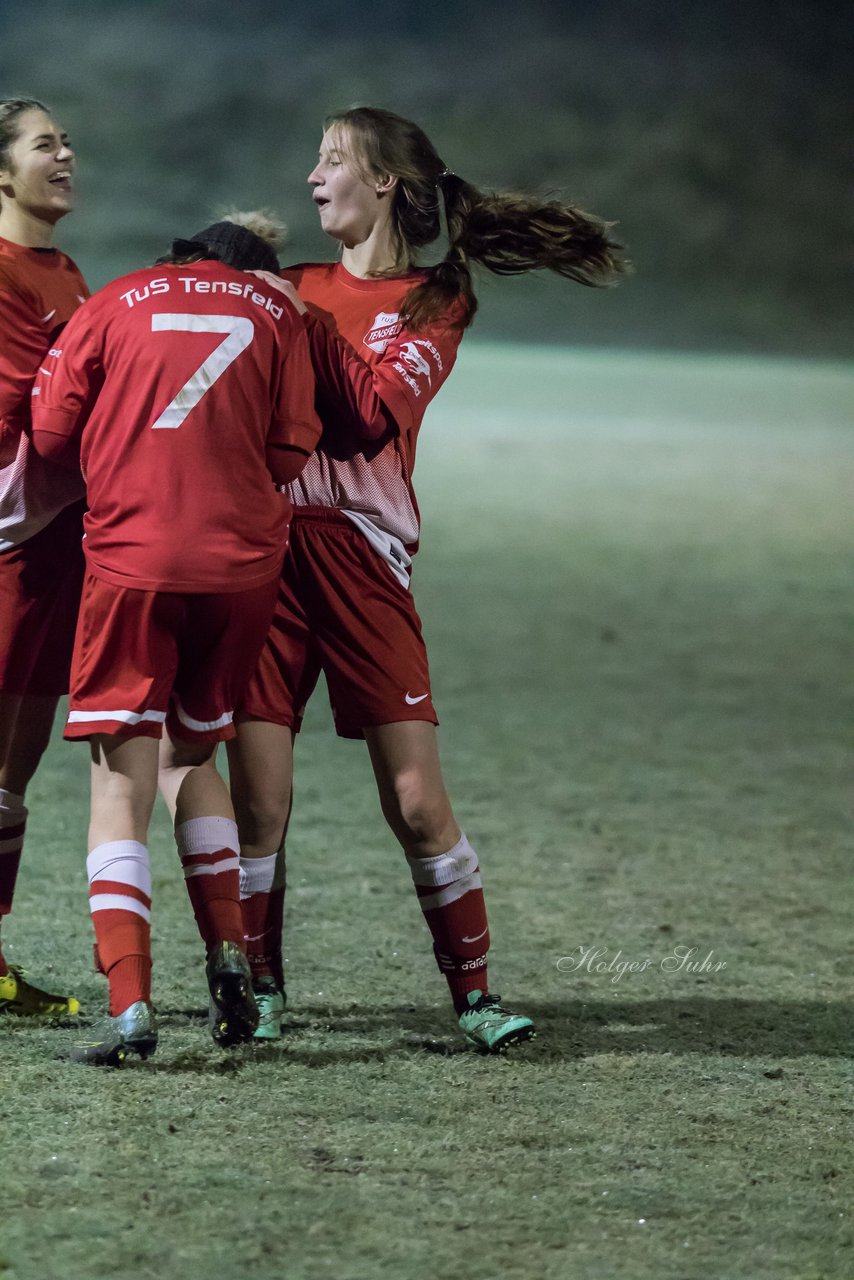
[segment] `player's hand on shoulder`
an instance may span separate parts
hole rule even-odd
[[[301,315],[306,313],[307,309],[305,304],[290,281],[285,280],[273,273],[265,270],[256,270],[251,273],[271,286],[276,289],[286,297],[297,312]]]

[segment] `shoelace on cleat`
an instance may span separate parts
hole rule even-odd
[[[490,1011],[504,1013],[500,1006],[501,997],[497,994],[486,994],[479,997],[479,999],[464,1012],[470,1013]]]

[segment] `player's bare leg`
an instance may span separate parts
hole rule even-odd
[[[231,786],[241,844],[241,895],[245,939],[259,1011],[258,1039],[274,1039],[280,1035],[285,1002],[282,938],[286,875],[284,844],[292,803],[293,752],[294,734],[290,727],[249,719],[237,723],[237,738],[228,743]]]
[[[433,938],[434,952],[440,971],[445,975],[461,1027],[469,1041],[486,1052],[498,1052],[533,1035],[533,1024],[529,1018],[507,1013],[488,992],[486,955],[489,945],[489,932],[477,855],[456,823],[442,777],[435,726],[427,721],[404,721],[364,729],[384,816],[405,852],[420,905]]]
[[[277,850],[284,841],[291,810],[293,770],[294,732],[290,727],[248,718],[236,723],[237,737],[227,743],[232,798],[240,832],[242,858],[262,858]]]
[[[234,812],[228,787],[216,768],[216,746],[188,744],[173,739],[166,734],[160,744],[158,786],[175,824],[201,816],[216,815],[234,821]]]
[[[0,923],[11,911],[24,838],[28,810],[25,804],[26,789],[35,773],[50,739],[58,699],[54,696],[15,695],[0,692]],[[79,1002],[73,997],[54,994],[32,985],[17,966],[7,965],[0,947],[0,1011],[22,1015],[59,1015],[79,1012]]]
[[[14,695],[0,692],[0,788],[23,794],[36,771],[49,742],[59,698],[52,696]]]
[[[158,745],[154,738],[99,734],[93,737],[91,744],[92,769],[89,838],[90,851],[107,840],[133,840],[145,844],[157,789]]]
[[[364,732],[376,780],[383,813],[389,825],[408,857],[427,858],[443,854],[460,840],[460,834],[443,781],[434,724],[424,721],[406,721],[366,728]]]

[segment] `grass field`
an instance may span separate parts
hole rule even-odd
[[[63,1063],[70,1028],[0,1021],[3,1198],[0,1228],[2,1280],[224,1277],[361,1280],[852,1280],[851,1067],[850,832],[854,378],[840,367],[472,346],[430,414],[416,474],[426,530],[414,582],[431,654],[446,774],[459,817],[482,858],[492,922],[494,987],[540,1022],[540,1040],[507,1060],[485,1060],[461,1047],[402,861],[380,821],[364,749],[334,739],[322,693],[315,699],[301,743],[289,867],[289,1035],[279,1044],[222,1054],[206,1038],[201,956],[164,812],[154,827],[155,999],[162,1016],[161,1048],[151,1061],[104,1073]],[[30,794],[31,831],[7,939],[9,956],[56,985],[71,982],[91,1015],[105,1008],[104,982],[89,971],[85,874],[86,751],[56,743]]]

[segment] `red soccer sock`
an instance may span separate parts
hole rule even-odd
[[[433,938],[434,951],[440,971],[445,975],[456,1011],[461,1014],[468,1006],[467,994],[477,989],[485,993],[488,989],[486,956],[490,939],[477,855],[462,833],[459,842],[445,854],[427,858],[407,857],[421,908]]]
[[[151,977],[152,965],[150,957],[132,953],[117,961],[109,972],[110,996],[110,1009],[114,1016],[128,1008],[132,1004],[140,1000],[151,1003]]]
[[[28,812],[25,806],[23,797],[0,788],[0,920],[11,911],[16,881],[19,868]],[[0,976],[5,976],[9,971],[0,947]]]
[[[86,861],[90,887],[90,906],[100,960],[109,980],[111,1014],[116,1017],[137,1000],[151,1001],[150,907],[151,879],[148,852],[145,846],[131,839],[104,843],[92,850]]]
[[[200,817],[178,824],[175,834],[189,896],[199,931],[208,953],[221,941],[231,941],[244,948],[243,920],[240,903],[239,868],[237,827],[234,821],[221,817]]]
[[[285,894],[285,854],[282,850],[275,854],[259,858],[248,858],[241,856],[240,871],[241,904],[246,951],[254,977],[272,977],[279,988],[284,989],[282,945],[283,918]]]

